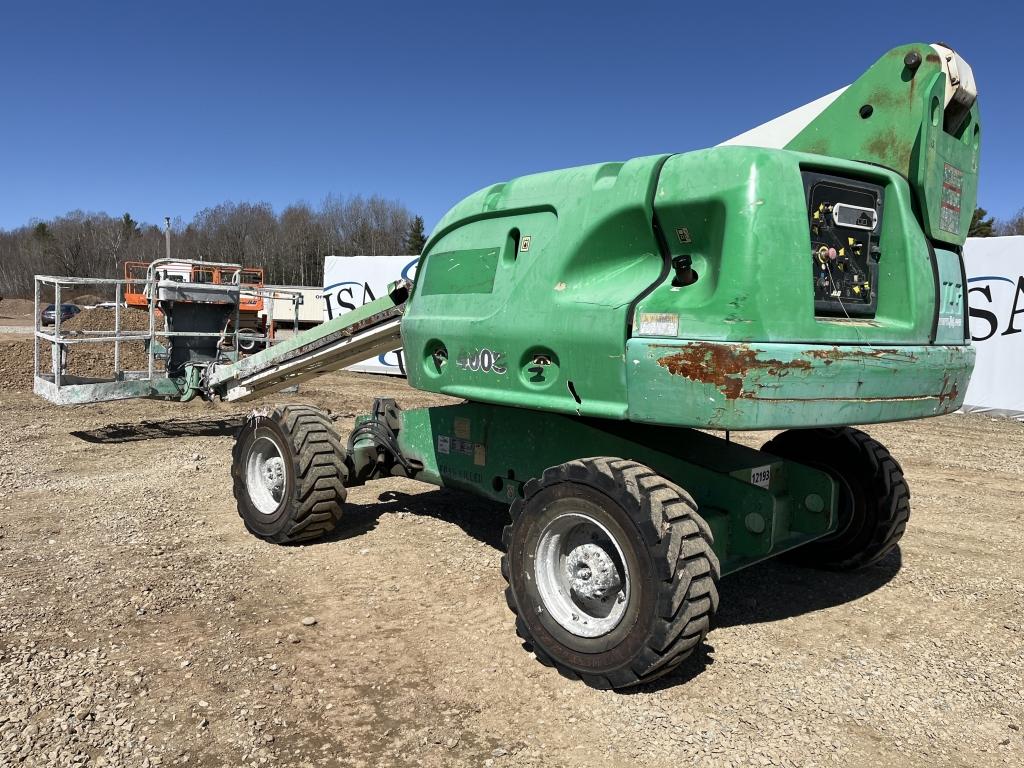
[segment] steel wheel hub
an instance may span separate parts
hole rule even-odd
[[[284,486],[284,467],[283,460],[278,457],[267,460],[263,467],[264,475],[264,483],[273,495],[278,499]]]
[[[611,556],[604,548],[592,543],[588,543],[575,547],[566,557],[566,575],[570,590],[584,600],[602,600],[611,595],[617,594],[622,586],[622,581]]]
[[[276,512],[284,498],[287,484],[287,476],[285,470],[285,463],[280,449],[276,442],[268,437],[258,437],[250,449],[246,463],[246,484],[250,499],[261,514],[270,515]]]
[[[630,595],[629,574],[620,544],[603,524],[580,509],[556,515],[545,527],[539,536],[535,559],[534,576],[541,603],[537,610],[545,611],[564,629],[578,637],[593,638],[607,634],[617,626],[625,613]]]

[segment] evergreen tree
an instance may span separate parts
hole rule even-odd
[[[424,229],[424,221],[422,217],[418,215],[414,217],[409,226],[405,241],[405,249],[407,254],[414,255],[420,255],[426,243],[426,237]]]
[[[122,235],[126,241],[136,237],[141,237],[142,233],[140,226],[127,211],[122,217],[121,222]]]
[[[986,220],[987,211],[983,208],[977,207],[974,212],[968,234],[969,237],[990,237],[994,235],[994,217],[988,217]]]

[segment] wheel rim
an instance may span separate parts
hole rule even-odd
[[[812,466],[829,474],[839,487],[840,495],[836,511],[837,519],[837,526],[836,530],[816,540],[820,544],[837,541],[848,535],[854,525],[857,512],[857,498],[850,483],[841,475],[832,468],[822,465],[808,463],[808,466]]]
[[[283,455],[277,443],[269,437],[261,436],[254,441],[249,451],[246,463],[246,484],[249,496],[256,509],[263,515],[272,515],[278,510],[285,495],[287,480]]]
[[[605,526],[582,510],[571,510],[553,517],[544,528],[538,539],[535,561],[535,580],[543,608],[563,629],[576,636],[586,638],[600,637],[612,631],[621,621],[629,605],[630,591],[629,572],[620,544]]]
[[[238,343],[239,349],[246,352],[250,352],[255,349],[256,343],[251,332],[243,330],[238,332]]]

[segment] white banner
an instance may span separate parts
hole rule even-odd
[[[966,397],[964,410],[986,412],[1024,420],[1024,236],[968,239],[965,249],[965,262],[968,279],[971,334],[977,351],[977,363]],[[384,294],[388,284],[398,279],[414,277],[419,258],[408,256],[329,257],[325,260],[324,309],[325,320],[351,310]],[[399,349],[353,366],[351,370],[404,375],[404,360]]]
[[[983,412],[1024,420],[1024,236],[967,239],[965,251],[971,335],[977,351],[977,362],[966,396],[964,410]]]
[[[360,256],[344,257],[330,256],[325,258],[323,300],[324,321],[328,320],[350,311],[386,294],[388,285],[397,280],[414,278],[419,257],[409,256]],[[399,375],[405,375],[404,360],[400,349],[364,361],[348,368],[353,371]]]

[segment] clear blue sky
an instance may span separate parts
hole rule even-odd
[[[850,82],[887,50],[903,42],[947,40],[973,65],[981,93],[983,136],[980,204],[1004,217],[1024,206],[1024,66],[1019,52],[1024,14],[1017,3],[858,2],[842,12],[842,4],[709,2],[497,2],[443,3],[181,2],[5,2],[0,49],[0,229],[82,208],[159,223],[165,214],[189,220],[196,211],[226,200],[269,201],[277,210],[296,200],[318,203],[326,194],[376,193],[401,200],[432,227],[449,206],[484,185],[533,171],[709,146]]]

